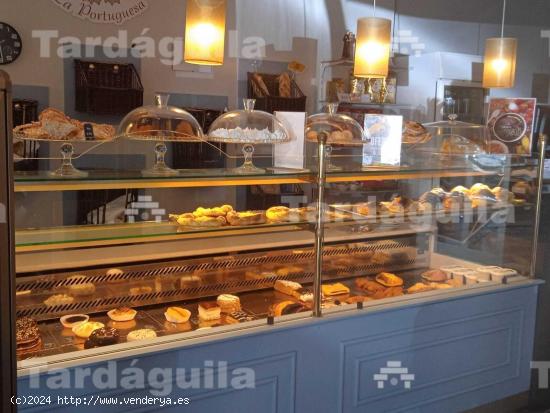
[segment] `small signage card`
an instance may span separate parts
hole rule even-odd
[[[401,159],[401,149],[403,120],[402,116],[372,114],[366,114],[364,120],[365,140],[366,144],[363,147],[362,167],[371,169],[382,168],[394,168],[399,167]]]
[[[490,153],[508,154],[507,153],[527,156],[531,156],[535,112],[536,106],[536,99],[532,98],[491,98],[489,103],[488,126],[490,136],[489,149]]]
[[[274,145],[274,167],[283,168],[302,169],[306,169],[305,162],[305,132],[306,112],[275,112],[275,116],[286,126],[291,136],[291,138],[289,142]]]
[[[84,131],[84,135],[86,140],[94,140],[95,138],[94,134],[93,125],[89,123],[84,123],[83,125]]]

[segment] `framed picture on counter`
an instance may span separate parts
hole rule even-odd
[[[491,98],[489,104],[488,120],[489,138],[489,149],[491,153],[500,153],[530,156],[531,154],[536,103],[536,98]]]

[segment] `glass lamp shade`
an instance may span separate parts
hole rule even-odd
[[[226,0],[188,0],[186,10],[186,20],[184,60],[188,63],[203,65],[222,65],[224,61],[225,28],[226,12]]]
[[[166,141],[184,141],[193,142],[204,141],[204,135],[201,127],[194,117],[188,112],[180,108],[168,106],[169,94],[157,94],[155,97],[155,105],[139,107],[131,112],[120,122],[117,135],[132,139],[141,140]]]
[[[391,47],[391,20],[380,18],[368,17],[358,19],[357,26],[357,34],[354,69],[354,76],[358,77],[373,78],[384,78],[388,76]]]
[[[515,83],[516,64],[517,54],[517,39],[513,38],[490,38],[486,40],[484,64],[483,83],[483,87],[488,88],[513,88]]]
[[[306,127],[306,138],[308,141],[317,142],[321,133],[327,134],[327,145],[361,145],[365,144],[363,139],[364,135],[363,129],[356,120],[347,115],[337,113],[338,104],[332,103],[328,105],[328,113],[324,113],[312,115],[307,118]]]

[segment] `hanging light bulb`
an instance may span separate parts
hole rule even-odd
[[[504,0],[502,24],[501,29],[501,37],[497,38],[490,38],[486,40],[485,49],[483,83],[483,87],[488,88],[513,88],[515,83],[515,79],[517,55],[517,38],[504,38],[504,27],[506,11],[506,0]]]
[[[375,78],[384,78],[388,76],[391,47],[391,20],[381,18],[373,17],[358,18],[357,27],[357,34],[354,67],[354,76],[358,77]],[[376,10],[376,0],[374,2],[374,10]]]
[[[222,65],[224,61],[225,27],[226,13],[226,0],[188,0],[186,10],[186,22],[184,59],[187,63],[203,65]]]

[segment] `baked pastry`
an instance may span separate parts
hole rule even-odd
[[[229,225],[236,226],[244,226],[262,224],[266,223],[266,214],[262,211],[252,211],[238,212],[232,211],[228,212],[226,218]]]
[[[89,316],[84,314],[73,314],[69,315],[61,316],[60,320],[61,324],[66,328],[70,328],[71,329],[76,326],[89,321]]]
[[[295,292],[302,288],[302,285],[296,282],[284,280],[276,280],[274,285],[274,289],[285,294],[293,296]]]
[[[372,298],[367,296],[351,296],[344,301],[349,304],[353,304],[359,302],[363,302],[372,300]]]
[[[131,332],[127,335],[127,341],[130,342],[138,341],[143,340],[153,339],[157,337],[157,335],[155,331],[150,329],[139,329]]]
[[[152,293],[153,289],[151,287],[147,286],[142,286],[140,287],[131,287],[129,291],[130,295],[139,295]]]
[[[221,309],[217,303],[212,301],[213,302],[203,302],[199,304],[198,309],[199,319],[203,321],[209,321],[216,320],[221,318]]]
[[[111,268],[106,272],[106,276],[109,277],[114,278],[118,278],[124,275],[124,271],[120,269],[116,268]]]
[[[480,194],[480,192],[485,191],[489,191],[490,193],[490,187],[485,184],[480,183],[476,183],[471,187],[469,192],[471,196],[476,196]]]
[[[74,297],[64,294],[57,294],[51,296],[43,302],[47,306],[55,306],[71,304],[74,300]]]
[[[227,314],[242,310],[241,309],[241,305],[239,297],[229,294],[222,294],[217,297],[217,303],[220,308],[222,313],[226,313]]]
[[[203,227],[221,227],[227,225],[227,223],[226,219],[222,216],[215,217],[205,216],[201,216],[199,217],[195,217],[194,221],[192,225],[194,226]]]
[[[279,268],[275,271],[275,275],[285,277],[291,274],[298,274],[303,272],[305,268],[298,266],[293,265],[289,265],[281,268]]]
[[[412,294],[424,292],[433,290],[434,288],[428,284],[423,283],[419,282],[410,287],[406,290],[408,294]]]
[[[168,219],[176,221],[180,226],[193,226],[195,223],[195,216],[191,213],[184,213],[186,214],[176,215],[170,215]]]
[[[88,349],[98,347],[116,344],[119,341],[120,335],[119,331],[115,328],[111,327],[104,327],[95,330],[91,333],[89,337],[84,344],[84,348]]]
[[[429,141],[432,136],[423,125],[417,122],[413,121],[405,121],[403,126],[402,139],[404,144],[416,144],[425,143]]]
[[[299,300],[303,302],[313,302],[314,298],[313,292],[310,290],[306,288],[301,288],[299,289],[294,291],[292,295]]]
[[[191,316],[191,312],[185,308],[177,307],[168,307],[164,314],[167,321],[178,324],[184,323],[188,322]]]
[[[307,308],[301,304],[290,301],[284,301],[277,304],[273,307],[273,316],[281,316],[285,315],[294,314],[307,310]]]
[[[232,206],[228,205],[222,205],[221,207],[217,207],[209,208],[198,207],[193,213],[194,217],[224,217],[230,212],[234,211]]]
[[[348,294],[350,293],[350,289],[348,287],[341,283],[335,283],[333,284],[323,284],[322,287],[322,291],[323,295],[328,297],[331,296],[339,295]]]
[[[369,293],[373,294],[377,292],[385,289],[385,287],[379,283],[369,278],[364,277],[366,278],[357,278],[355,281],[356,286],[361,289]]]
[[[95,330],[105,327],[104,323],[98,322],[89,321],[84,323],[83,323],[76,326],[72,328],[72,332],[78,337],[86,339],[90,337],[91,333]]]
[[[28,317],[17,318],[15,325],[16,331],[16,350],[18,354],[21,354],[35,351],[41,346],[41,335],[37,324],[35,320]]]
[[[403,279],[402,279],[394,274],[386,272],[382,272],[377,275],[375,279],[376,279],[376,281],[384,286],[389,287],[393,287],[402,286],[403,284]]]
[[[443,289],[448,289],[453,288],[453,286],[447,283],[442,283],[432,282],[428,284],[430,287],[436,290]]]
[[[470,192],[470,190],[463,186],[460,185],[455,187],[451,190],[451,195],[456,195],[461,194],[467,196],[469,196]]]
[[[74,284],[69,286],[69,292],[75,296],[85,296],[94,294],[96,290],[95,284],[94,284],[90,282],[86,282],[84,283]],[[85,278],[84,276],[81,277]]]
[[[433,269],[435,270],[430,270],[425,272],[421,274],[421,277],[425,280],[431,282],[445,282],[449,278],[446,272],[439,269]]]
[[[137,313],[137,311],[131,308],[126,307],[122,307],[116,309],[110,310],[107,314],[110,319],[114,321],[120,322],[124,322],[133,320],[135,317]]]
[[[404,294],[403,287],[399,286],[397,287],[386,287],[372,294],[371,297],[374,299],[382,299],[395,297],[400,296]]]
[[[366,202],[366,203],[355,204],[353,208],[356,213],[367,216],[371,215],[375,216],[374,215],[376,212],[376,207],[375,203],[370,202]]]
[[[287,222],[289,219],[290,214],[290,210],[288,207],[282,206],[276,206],[269,208],[266,212],[266,216],[269,221],[274,222]]]
[[[243,311],[237,311],[229,314],[226,319],[229,324],[246,322],[255,320],[255,317],[254,317]]]
[[[513,193],[511,192],[507,189],[500,187],[496,187],[491,190],[491,191],[495,196],[498,201],[503,202],[508,202],[513,201],[514,197]]]

